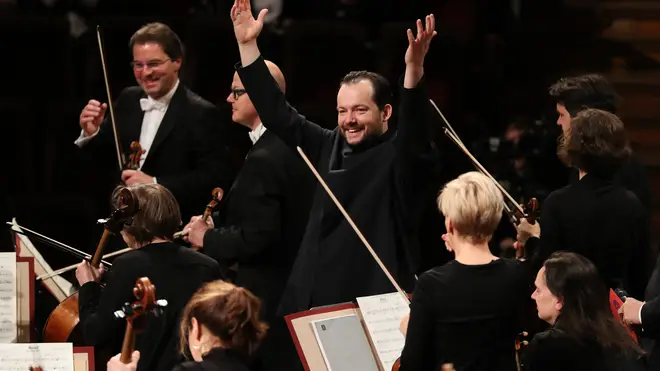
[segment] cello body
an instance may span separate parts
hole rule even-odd
[[[79,310],[78,291],[60,303],[50,314],[44,326],[42,337],[44,342],[51,342],[55,343],[66,342],[72,342],[74,346],[83,345],[83,339],[82,334],[78,327],[79,321]]]

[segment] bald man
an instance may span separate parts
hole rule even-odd
[[[227,266],[238,263],[235,283],[250,290],[262,300],[262,316],[271,328],[266,339],[260,348],[259,363],[254,365],[253,370],[267,369],[271,370],[292,369],[283,357],[290,355],[298,361],[282,317],[276,317],[276,310],[304,233],[315,184],[315,179],[300,157],[271,132],[264,127],[236,72],[226,101],[232,105],[232,121],[251,129],[249,135],[253,145],[231,189],[223,201],[221,210],[207,225],[197,216],[184,228],[189,230],[187,240],[193,245],[203,247],[204,253]],[[285,80],[280,70],[274,63],[267,61],[268,68],[283,93],[286,88]]]

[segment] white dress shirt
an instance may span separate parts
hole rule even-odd
[[[159,127],[175,92],[179,85],[179,80],[177,80],[173,88],[164,96],[156,100],[150,97],[140,99],[140,105],[144,113],[139,141],[142,148],[145,152],[140,159],[138,170],[142,167],[149,153],[149,150],[153,142]],[[84,131],[81,130],[80,136],[74,143],[79,147],[81,147],[98,134],[98,129],[97,132],[87,137],[84,136]],[[155,177],[153,182],[156,182]]]
[[[266,130],[266,128],[261,122],[258,127],[253,130],[249,133],[249,136],[254,146],[256,143]]]

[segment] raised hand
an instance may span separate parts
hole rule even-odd
[[[255,41],[262,30],[265,16],[269,9],[263,9],[259,14],[256,21],[252,14],[250,0],[235,0],[231,10],[231,17],[234,28],[236,40],[240,44],[246,44]]]
[[[105,103],[102,104],[98,101],[94,100],[90,100],[86,106],[83,109],[81,113],[79,123],[84,132],[84,136],[88,136],[92,135],[98,131],[104,117],[105,112],[107,108],[107,104]]]
[[[405,64],[416,67],[422,67],[431,41],[437,34],[435,30],[435,19],[433,14],[430,15],[426,16],[425,23],[425,28],[422,27],[422,21],[418,19],[416,23],[417,25],[417,34],[414,38],[413,33],[409,28],[407,31],[409,46],[405,55]]]

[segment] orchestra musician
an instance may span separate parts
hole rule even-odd
[[[623,322],[630,325],[635,325],[641,328],[640,344],[648,352],[647,367],[650,371],[660,369],[660,257],[656,261],[656,266],[648,283],[645,295],[645,301],[641,301],[633,297],[626,297],[623,304],[619,310]]]
[[[188,89],[179,79],[179,72],[183,62],[183,46],[178,36],[167,25],[160,23],[149,23],[135,32],[129,43],[133,58],[132,65],[134,75],[139,86],[125,88],[113,103],[120,147],[128,158],[130,143],[137,140],[145,152],[139,160],[138,169],[122,169],[121,180],[127,185],[156,183],[165,186],[174,194],[181,208],[182,215],[188,220],[207,204],[207,193],[215,187],[225,188],[231,185],[234,172],[229,162],[228,147],[230,131],[225,125],[217,108]],[[109,105],[91,99],[83,109],[80,116],[81,135],[74,143],[86,151],[92,152],[103,164],[117,168],[115,141],[109,115],[105,115]]]
[[[262,365],[266,369],[290,369],[283,363],[289,359],[299,362],[284,320],[275,313],[300,244],[308,217],[315,183],[315,179],[300,157],[283,143],[275,134],[265,128],[237,73],[235,72],[228,100],[232,107],[232,120],[250,129],[250,137],[254,144],[226,198],[222,213],[215,214],[215,219],[208,218],[208,227],[201,217],[194,217],[184,229],[189,231],[185,238],[194,246],[202,247],[205,254],[227,265],[238,264],[234,283],[251,291],[262,301],[262,319],[269,324],[270,330],[259,351]],[[285,92],[285,79],[279,68],[272,62],[266,61],[267,66],[282,92]],[[255,364],[252,370],[260,368]]]
[[[257,45],[257,38],[262,29],[266,10],[260,12],[256,20],[253,16],[249,0],[235,0],[231,14],[241,59],[237,72],[265,127],[293,149],[300,148],[306,155],[375,250],[384,264],[405,291],[413,288],[416,259],[414,235],[418,225],[425,191],[431,192],[424,178],[436,162],[428,130],[428,100],[424,80],[424,59],[432,38],[436,35],[433,15],[426,17],[426,27],[418,19],[416,36],[408,29],[409,46],[405,56],[406,70],[402,88],[397,130],[389,128],[392,112],[390,87],[386,79],[376,73],[364,71],[352,71],[342,79],[337,97],[338,125],[334,130],[328,130],[308,120],[287,104],[284,95],[271,75]],[[280,313],[285,315],[318,306],[353,301],[356,297],[391,292],[392,285],[332,200],[321,187],[317,186],[305,234],[280,305]]]
[[[581,255],[568,252],[557,252],[545,261],[535,280],[535,290],[532,297],[536,302],[539,317],[551,325],[550,329],[536,335],[525,349],[523,356],[526,371],[585,370],[614,371],[630,371],[645,370],[642,351],[624,327],[612,315],[608,301],[608,290],[593,263]]]
[[[561,78],[549,88],[549,94],[556,102],[556,110],[558,114],[557,124],[561,127],[563,133],[566,133],[571,126],[571,120],[582,110],[590,108],[600,109],[616,115],[619,98],[612,85],[603,76],[596,74],[588,74],[580,76]],[[646,209],[647,215],[650,219],[652,205],[651,194],[644,165],[638,157],[631,153],[629,157],[615,174],[613,178],[614,182],[632,191],[638,198]],[[579,172],[573,168],[569,182],[574,183],[579,180]]]
[[[504,202],[502,194],[490,178],[478,172],[468,172],[446,184],[438,198],[438,208],[444,216],[447,233],[442,236],[448,251],[455,253],[455,259],[441,266],[422,273],[413,292],[410,315],[403,318],[401,326],[406,338],[400,361],[400,371],[440,369],[444,363],[452,363],[459,370],[478,370],[491,371],[516,369],[515,342],[522,329],[522,315],[530,294],[529,288],[537,260],[532,253],[526,261],[495,257],[487,245],[502,216]]]
[[[518,243],[530,245],[538,244],[543,257],[549,257],[554,251],[567,250],[581,254],[593,262],[609,287],[613,289],[620,288],[637,297],[643,296],[646,280],[643,276],[644,257],[649,245],[649,237],[643,206],[633,192],[613,182],[613,176],[627,159],[630,151],[624,125],[618,117],[611,113],[596,109],[589,109],[579,112],[571,121],[571,126],[563,136],[558,151],[561,158],[570,166],[579,171],[579,180],[551,193],[541,207],[541,222],[533,226],[523,220],[518,227]]]
[[[169,190],[158,184],[136,184],[126,187],[133,195],[140,208],[120,233],[126,244],[134,250],[116,258],[109,272],[98,271],[85,261],[77,267],[76,276],[81,287],[79,291],[79,322],[86,345],[101,347],[112,350],[112,354],[121,350],[125,322],[115,319],[114,312],[133,299],[133,289],[137,278],[148,276],[157,289],[158,299],[167,299],[167,306],[160,318],[153,318],[136,340],[136,348],[141,354],[139,370],[170,370],[180,361],[176,351],[179,338],[176,328],[183,308],[196,291],[205,283],[221,278],[219,264],[214,260],[200,253],[172,242],[172,237],[182,223],[178,204]],[[119,187],[113,195],[113,204],[117,204],[119,192],[123,187]],[[103,274],[104,286],[97,281]]]
[[[180,350],[182,354],[190,354],[193,360],[177,365],[172,369],[159,367],[158,371],[248,371],[248,359],[258,347],[269,326],[259,320],[260,301],[248,290],[223,281],[215,281],[206,284],[193,296],[184,309],[180,323],[180,333],[184,334],[180,341]],[[107,371],[135,371],[139,364],[140,354],[135,350],[130,364],[122,364],[119,353],[109,361],[107,367]],[[273,371],[279,368],[268,368]]]

